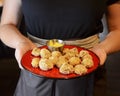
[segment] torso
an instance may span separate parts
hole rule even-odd
[[[49,39],[53,38],[64,39],[83,38],[84,38],[97,33],[101,31],[102,28],[101,19],[105,10],[106,6],[106,4],[105,0],[22,0],[22,7],[23,13],[25,18],[27,31],[33,35],[34,35],[41,38]]]

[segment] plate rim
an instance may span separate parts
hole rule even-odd
[[[32,73],[32,74],[41,77],[41,78],[49,78],[49,79],[74,79],[74,78],[79,78],[79,77],[85,76],[90,74],[93,72],[99,67],[100,64],[100,60],[99,57],[92,51],[83,47],[81,47],[76,45],[64,45],[64,48],[68,46],[73,48],[74,47],[80,48],[82,50],[83,49],[83,50],[86,50],[89,51],[90,53],[93,54],[96,58],[97,59],[98,63],[97,63],[97,66],[94,68],[94,70],[91,71],[91,72],[87,72],[86,74],[79,75],[78,73],[76,76],[73,77],[67,77],[67,75],[66,74],[62,74],[62,75],[64,75],[64,77],[58,77],[56,78],[56,77],[43,76],[43,75],[39,74],[38,73],[32,72],[29,69],[26,68],[22,62],[23,59],[25,55],[32,51],[32,50],[27,51],[23,56],[21,60],[21,65],[22,65],[22,67],[24,68],[23,70],[29,71],[28,72]],[[37,48],[48,48],[47,45],[44,45]],[[72,73],[72,74],[75,74],[75,73]],[[43,71],[43,70],[40,70]],[[31,55],[32,56],[32,55]],[[34,57],[34,56],[33,56]],[[34,68],[35,69],[35,68]],[[61,73],[60,73],[61,74]],[[68,75],[69,75],[69,74]]]

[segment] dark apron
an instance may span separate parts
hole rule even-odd
[[[50,79],[38,76],[37,77],[34,73],[33,75],[32,73],[25,70],[21,70],[20,78],[15,92],[14,96],[93,96],[93,85],[94,76],[93,74],[95,73],[92,73],[88,75],[81,77],[78,78],[65,80],[61,79],[62,80],[54,79]]]

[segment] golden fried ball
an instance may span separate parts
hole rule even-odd
[[[87,58],[92,59],[92,56],[90,54],[87,54],[81,58],[83,59]]]
[[[53,51],[52,54],[53,57],[58,57],[62,55],[60,51]]]
[[[37,68],[39,65],[40,58],[33,58],[31,64],[33,65],[31,66]]]
[[[36,47],[34,48],[33,49],[31,53],[33,56],[40,56],[40,49]]]
[[[62,64],[67,63],[68,63],[68,61],[64,56],[60,56],[58,59],[58,60],[55,65],[59,68],[62,66]]]
[[[86,67],[89,68],[91,68],[94,64],[93,60],[89,58],[84,58],[81,63],[82,64]]]
[[[41,48],[40,54],[41,58],[49,58],[51,55],[51,53],[48,49],[44,48],[42,50]]]
[[[49,61],[50,59],[51,61],[54,65],[57,63],[58,59],[58,57],[54,57],[53,56],[49,57]]]
[[[74,53],[69,51],[69,52],[64,55],[66,59],[70,59],[71,57],[75,57],[77,55]]]
[[[86,74],[88,69],[83,65],[81,64],[77,65],[74,67],[74,73],[82,75],[82,74]]]
[[[74,53],[76,55],[79,53],[77,48],[76,47],[71,49],[70,48],[70,52]]]
[[[78,57],[72,57],[69,59],[69,63],[74,66],[81,63],[81,59]]]
[[[90,53],[86,50],[81,50],[79,53],[79,57],[83,57],[88,54]]]
[[[73,66],[67,63],[65,64],[64,64],[60,67],[59,72],[63,74],[68,74],[73,73],[74,69]]]
[[[39,63],[39,65],[40,69],[46,71],[52,69],[54,66],[52,62],[48,59],[41,59]]]
[[[63,54],[69,53],[70,49],[68,48],[64,48],[63,50]]]

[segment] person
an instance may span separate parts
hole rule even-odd
[[[56,79],[44,78],[40,76],[37,76],[23,69],[20,63],[22,57],[27,51],[32,49],[36,47],[36,43],[40,45],[40,41],[44,43],[45,40],[54,39],[61,39],[69,43],[78,45],[89,49],[93,51],[98,56],[100,60],[100,64],[103,65],[106,59],[108,54],[119,51],[120,49],[119,39],[120,37],[120,0],[68,0],[50,0],[52,1],[46,0],[5,0],[3,10],[1,21],[0,30],[0,37],[2,42],[8,46],[15,49],[15,56],[21,69],[20,80],[19,78],[18,84],[15,91],[15,96],[93,96],[94,71],[90,74],[78,78],[72,79]],[[106,13],[109,33],[103,41],[99,42],[98,34],[103,31],[103,26],[101,22],[104,13],[105,15]],[[21,34],[18,28],[19,21],[22,15],[24,16],[25,22],[26,31],[28,35],[28,37]]]

